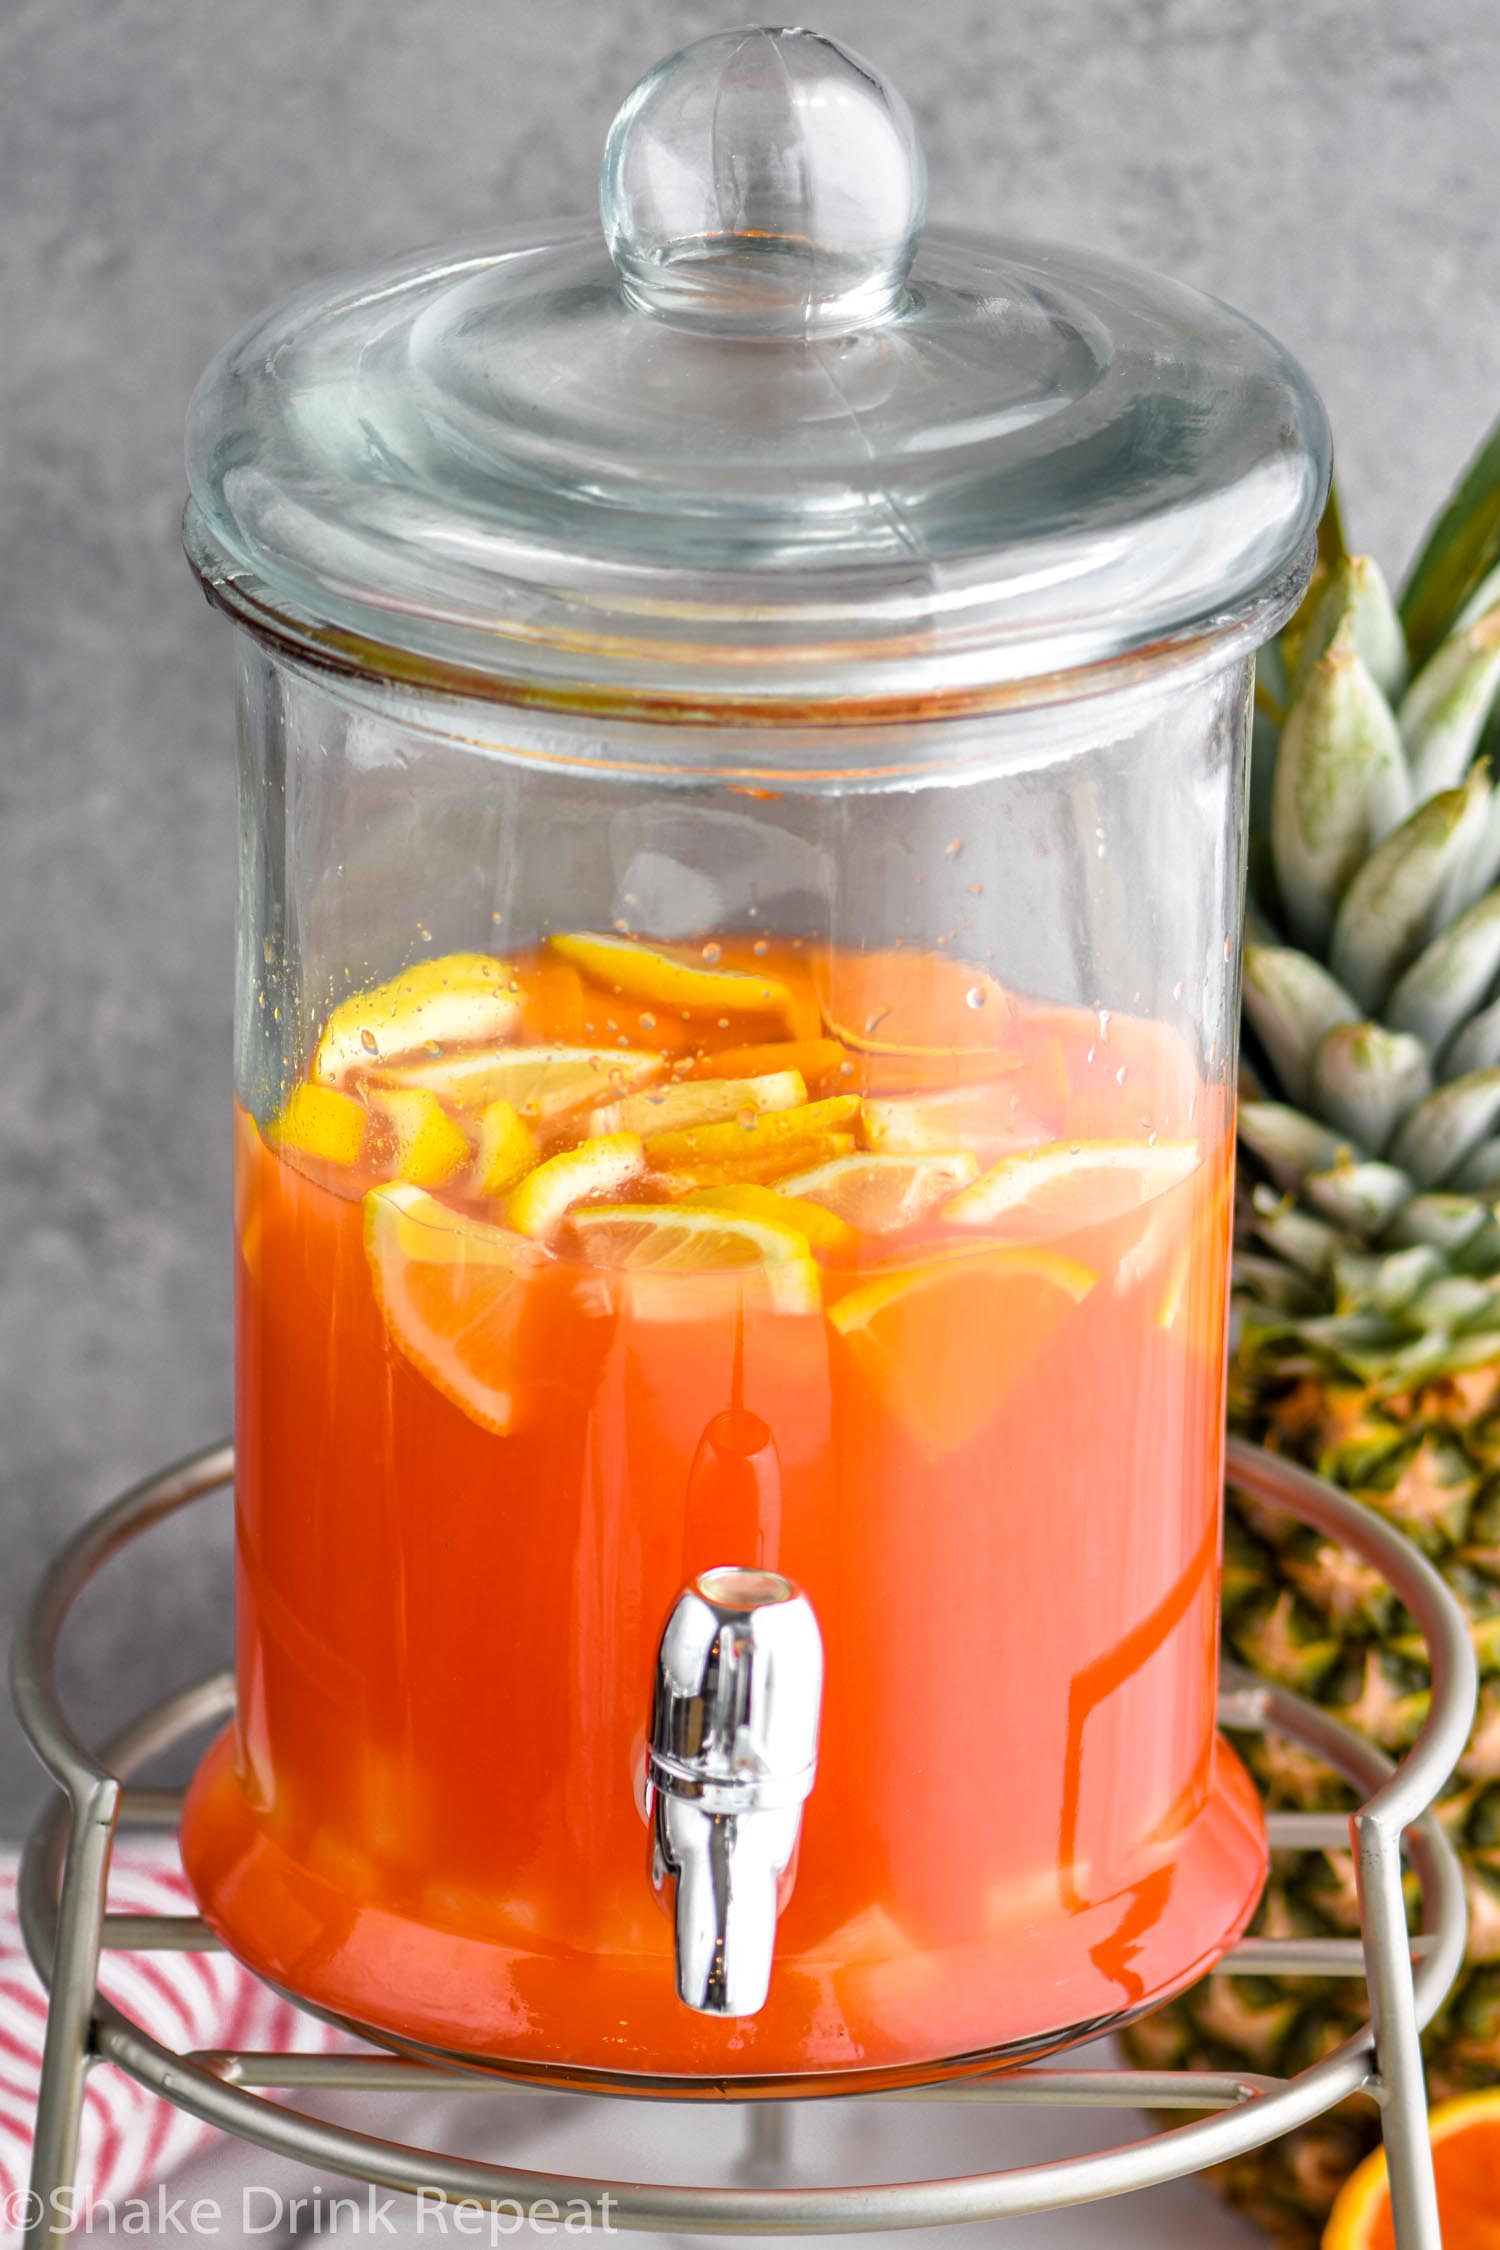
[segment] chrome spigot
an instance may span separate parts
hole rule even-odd
[[[653,1836],[652,1879],[658,1889],[675,1880],[676,1983],[679,1996],[691,2009],[722,2016],[753,2016],[767,1999],[782,1881],[796,1847],[804,1803],[814,1783],[823,1668],[821,1635],[811,1606],[790,1580],[768,1571],[720,1567],[700,1576],[678,1596],[660,1642],[647,1762],[647,1801]]]

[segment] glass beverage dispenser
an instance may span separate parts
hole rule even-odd
[[[906,107],[867,64],[805,30],[709,37],[647,76],[611,129],[597,220],[402,262],[282,305],[214,363],[191,410],[188,548],[207,591],[239,626],[240,859],[237,1032],[237,1715],[190,1791],[184,1847],[205,1916],[272,1982],[386,2043],[540,2077],[684,2091],[842,2089],[1034,2054],[1134,2013],[1202,1971],[1245,1925],[1265,1868],[1256,1797],[1214,1728],[1224,1351],[1244,799],[1253,653],[1300,594],[1328,471],[1323,414],[1298,368],[1256,327],[1196,293],[1103,259],[924,227],[924,169]]]

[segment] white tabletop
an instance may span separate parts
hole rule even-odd
[[[345,2098],[322,2106],[324,2113],[366,2131],[509,2162],[596,2176],[761,2183],[752,2167],[749,2112],[742,2108],[605,2101],[519,2089],[485,2087],[473,2093]],[[917,2178],[1041,2161],[1130,2139],[1140,2123],[1133,2113],[1052,2111],[977,2105],[848,2101],[781,2106],[787,2183]],[[478,2215],[428,2210],[360,2188],[221,2139],[172,2183],[160,2242],[203,2236],[238,2250],[279,2250],[291,2242],[371,2241],[404,2246],[491,2238],[468,2230]],[[1033,2250],[1250,2250],[1262,2239],[1189,2180],[1078,2209],[952,2230],[957,2243]],[[844,2238],[862,2243],[942,2243],[949,2229],[929,2233]],[[1103,2044],[1069,2058],[1083,2064],[1113,2059]],[[632,2235],[638,2244],[710,2238]],[[511,2222],[494,2240],[531,2237]],[[210,2207],[189,2224],[195,2199]],[[560,2243],[580,2241],[558,2229]]]

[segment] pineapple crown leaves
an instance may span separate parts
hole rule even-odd
[[[1335,506],[1325,519],[1311,591],[1261,666],[1252,778],[1252,892],[1243,1002],[1257,1096],[1241,1105],[1241,1140],[1270,1183],[1255,1192],[1253,1227],[1270,1256],[1240,1259],[1241,1314],[1262,1342],[1291,1334],[1384,1384],[1410,1384],[1500,1348],[1500,1232],[1493,1207],[1500,1198],[1500,800],[1488,751],[1500,745],[1500,426],[1496,427],[1429,536],[1398,607],[1374,561],[1348,552]]]

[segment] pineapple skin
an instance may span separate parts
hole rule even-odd
[[[1255,756],[1229,1425],[1239,1434],[1330,1479],[1403,1533],[1436,1566],[1465,1612],[1481,1670],[1480,1713],[1439,1815],[1463,1862],[1471,1921],[1464,1969],[1424,2040],[1430,2100],[1500,2084],[1500,1134],[1500,810],[1485,754],[1500,745],[1500,426],[1432,532],[1398,613],[1373,563],[1346,554],[1335,509],[1310,595],[1262,665]],[[1316,1702],[1398,1756],[1421,1726],[1431,1689],[1420,1637],[1376,1572],[1319,1533],[1230,1494],[1226,1520],[1223,1639],[1226,1655]],[[1142,2067],[1296,2073],[1368,2020],[1362,1980],[1213,1975],[1123,2034],[1128,2057]],[[1374,2104],[1362,2099],[1214,2172],[1209,2181],[1275,2241],[1314,2250],[1340,2184],[1380,2135]],[[1277,1853],[1253,1929],[1274,1936],[1358,1934],[1354,1869],[1348,1851]],[[1353,1793],[1312,1755],[1270,1736],[1238,1740],[1271,1808],[1348,1810]]]

